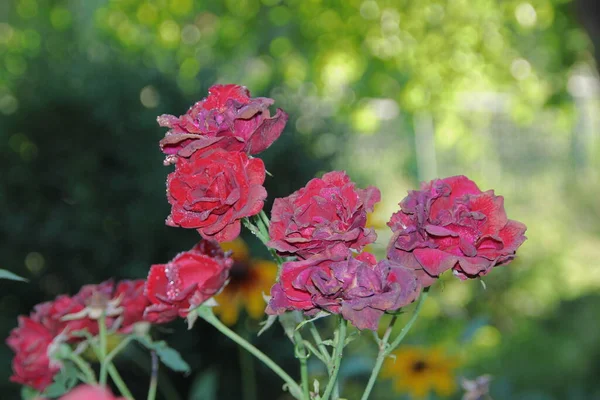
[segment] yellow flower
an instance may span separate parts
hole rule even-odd
[[[234,241],[220,244],[224,251],[233,251],[234,264],[230,272],[230,281],[221,293],[215,297],[218,305],[214,310],[224,323],[231,326],[237,322],[240,309],[244,309],[249,316],[254,319],[259,319],[263,316],[266,304],[262,293],[269,294],[271,287],[275,281],[277,273],[277,264],[271,261],[250,259],[249,249],[243,240],[238,238]]]
[[[448,396],[455,392],[456,388],[454,370],[458,365],[457,359],[448,356],[440,349],[428,349],[413,347],[406,347],[392,353],[396,358],[391,357],[387,359],[384,365],[382,375],[393,380],[394,389],[399,392],[409,393],[415,399],[425,398],[433,389],[438,396]]]

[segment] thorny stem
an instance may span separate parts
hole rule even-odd
[[[332,392],[337,384],[337,378],[339,371],[343,353],[343,350],[345,343],[347,324],[346,320],[341,318],[337,333],[335,348],[332,356],[330,374],[329,380],[321,400],[328,400]]]
[[[396,316],[393,317],[381,341],[379,341],[379,350],[377,358],[366,388],[360,400],[367,400],[375,384],[378,375],[385,359],[394,349],[396,349],[409,331],[417,318],[428,294],[428,290],[426,288],[422,293],[418,301],[412,316],[396,338],[391,344],[388,343],[393,327],[397,320]]]

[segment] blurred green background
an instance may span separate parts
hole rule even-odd
[[[283,137],[261,156],[274,177],[266,182],[270,199],[291,193],[312,177],[330,169],[345,169],[360,185],[379,185],[384,196],[371,221],[381,231],[374,251],[382,254],[389,236],[384,224],[408,190],[420,181],[462,173],[504,196],[509,217],[527,223],[529,238],[510,267],[499,268],[485,278],[486,289],[478,282],[461,282],[449,276],[438,285],[408,340],[412,344],[441,347],[462,362],[455,377],[491,374],[493,399],[546,400],[600,398],[600,200],[600,87],[592,45],[600,38],[597,1],[533,0],[1,0],[0,5],[0,210],[0,266],[31,279],[29,284],[0,281],[0,336],[6,338],[18,315],[28,313],[35,304],[107,278],[143,278],[151,264],[164,262],[199,239],[193,232],[163,226],[169,210],[164,194],[165,169],[157,143],[164,133],[154,120],[161,113],[182,114],[216,82],[244,84],[256,96],[270,96],[291,115]],[[201,323],[189,335],[181,324],[173,324],[159,332],[179,349],[195,370],[189,378],[166,373],[160,377],[168,399],[242,399],[237,348]],[[367,378],[375,348],[368,334],[351,347],[347,366],[342,370],[348,399],[356,399]],[[293,350],[276,328],[255,342],[294,373]],[[133,352],[120,361],[136,393],[145,393],[147,356]],[[11,351],[0,346],[1,398],[18,398],[18,386],[9,383]],[[262,399],[279,399],[280,386],[268,370],[255,366]],[[374,399],[405,398],[382,379]],[[241,322],[237,328],[256,332],[256,321]],[[257,255],[264,250],[247,237]]]

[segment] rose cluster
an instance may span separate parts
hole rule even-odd
[[[83,330],[93,337],[99,334],[98,319],[103,315],[109,332],[119,335],[135,334],[135,327],[169,322],[178,317],[186,317],[191,310],[219,292],[226,283],[233,261],[216,242],[203,240],[190,250],[179,254],[170,262],[151,266],[147,280],[124,280],[115,285],[112,281],[83,286],[75,296],[60,295],[54,300],[37,305],[29,316],[19,316],[19,326],[13,330],[7,340],[8,345],[14,352],[12,381],[26,385],[42,391],[53,382],[54,375],[61,369],[61,361],[54,355],[60,344],[74,345],[84,340]]]
[[[175,171],[168,176],[167,183],[168,200],[171,205],[171,213],[165,222],[170,226],[197,229],[203,238],[224,242],[233,240],[240,234],[242,218],[256,215],[262,210],[267,194],[263,186],[266,171],[263,160],[249,156],[265,151],[281,134],[289,116],[279,108],[274,116],[270,116],[269,107],[275,102],[268,98],[251,98],[246,87],[230,84],[212,86],[209,90],[209,96],[195,104],[183,116],[161,115],[158,119],[159,124],[170,129],[160,143],[161,148],[166,155],[165,164],[175,164]]]
[[[376,234],[366,227],[366,217],[381,196],[376,188],[357,189],[344,172],[331,172],[309,182],[306,187],[283,199],[276,199],[273,207],[269,244],[283,256],[295,256],[297,260],[284,263],[277,283],[273,286],[267,314],[279,314],[289,310],[300,310],[311,316],[321,311],[340,314],[360,329],[377,329],[379,319],[385,312],[397,310],[415,300],[423,287],[430,286],[439,275],[450,268],[462,279],[473,278],[487,274],[495,266],[505,264],[512,260],[518,247],[524,242],[526,227],[521,223],[506,218],[502,197],[494,195],[494,191],[483,192],[471,181],[463,176],[452,177],[424,184],[421,191],[412,191],[400,204],[401,210],[393,215],[388,224],[394,233],[388,248],[387,258],[378,262],[372,254],[361,252],[364,246],[375,241]]]
[[[54,375],[60,370],[61,362],[54,358],[54,353],[61,343],[74,344],[82,341],[82,336],[77,334],[78,331],[85,331],[92,336],[98,333],[97,319],[104,313],[107,325],[110,330],[120,334],[130,333],[138,323],[143,322],[143,314],[148,302],[143,293],[145,280],[124,280],[115,285],[111,280],[95,285],[86,285],[74,296],[61,295],[54,300],[37,305],[29,316],[19,316],[18,327],[12,330],[7,342],[8,346],[16,353],[12,363],[14,373],[11,381],[30,386],[42,392],[53,380]]]

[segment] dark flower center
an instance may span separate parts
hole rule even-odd
[[[230,279],[229,286],[240,286],[242,285],[251,278],[251,273],[250,268],[248,263],[244,262],[234,262],[229,274]]]
[[[412,368],[413,372],[419,373],[426,369],[427,369],[428,366],[426,362],[422,360],[419,360],[414,363],[413,362]]]

